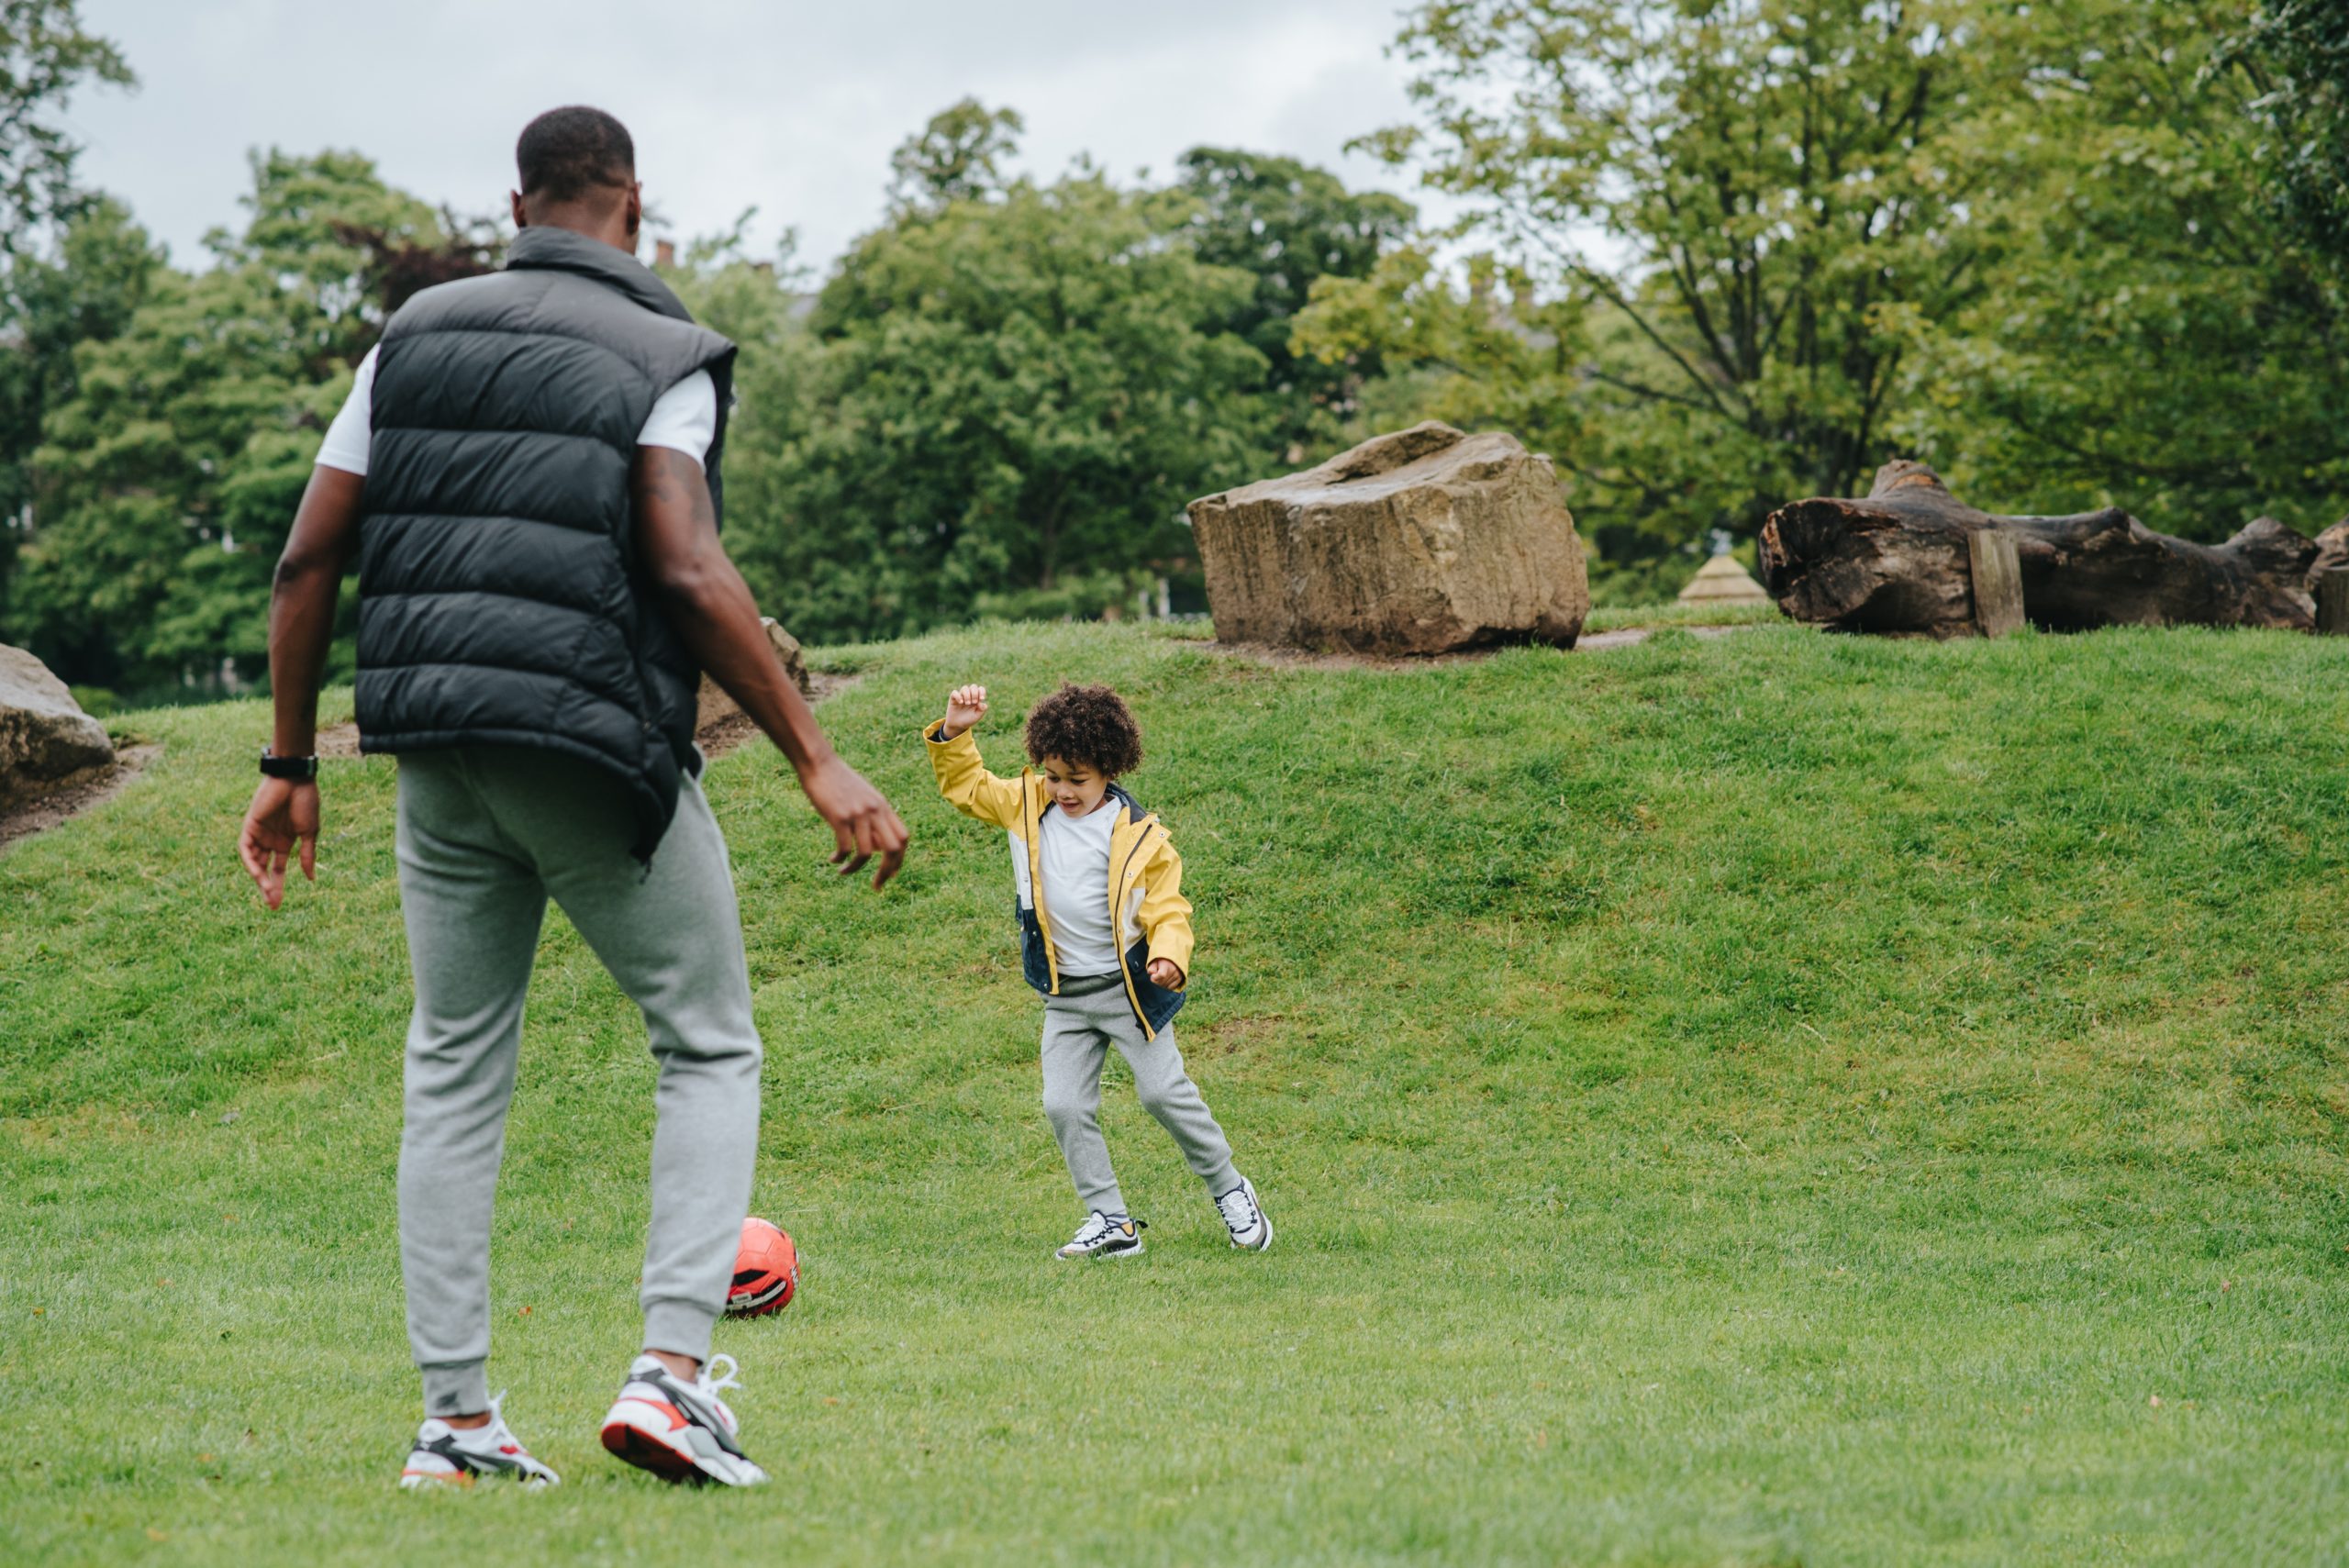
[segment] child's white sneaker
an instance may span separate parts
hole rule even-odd
[[[560,1482],[557,1473],[525,1450],[502,1418],[503,1393],[491,1400],[491,1420],[476,1429],[456,1429],[437,1417],[425,1420],[401,1472],[399,1485],[404,1490],[442,1485],[470,1486],[480,1477],[505,1476],[530,1486],[552,1485]]]
[[[1243,1176],[1240,1184],[1215,1200],[1227,1227],[1233,1248],[1260,1251],[1269,1247],[1273,1238],[1273,1227],[1260,1207],[1252,1183]]]
[[[673,1482],[750,1485],[766,1483],[768,1474],[746,1457],[737,1440],[737,1418],[719,1396],[724,1388],[740,1386],[733,1374],[739,1368],[730,1356],[718,1355],[704,1364],[691,1383],[676,1376],[658,1358],[645,1353],[633,1362],[620,1394],[606,1418],[601,1432],[602,1445],[617,1458]],[[722,1375],[717,1373],[716,1362],[727,1362]]]
[[[1140,1232],[1146,1228],[1146,1223],[1121,1213],[1114,1216],[1095,1209],[1085,1220],[1070,1241],[1057,1250],[1055,1256],[1063,1260],[1095,1259],[1140,1255],[1144,1250]]]

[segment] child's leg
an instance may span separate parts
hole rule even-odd
[[[1207,1185],[1210,1196],[1219,1196],[1240,1184],[1228,1140],[1186,1070],[1171,1025],[1149,1040],[1120,993],[1115,996],[1117,1014],[1097,1020],[1129,1062],[1141,1104],[1173,1137],[1191,1169]]]
[[[1098,1123],[1101,1075],[1108,1045],[1088,1011],[1054,998],[1047,1002],[1041,1044],[1042,1103],[1079,1197],[1085,1207],[1112,1217],[1127,1213]]]

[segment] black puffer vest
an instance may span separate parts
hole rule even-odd
[[[365,751],[398,752],[489,743],[551,749],[609,770],[628,784],[639,832],[632,852],[648,861],[674,817],[684,770],[698,765],[692,739],[699,673],[653,598],[637,561],[629,480],[638,435],[657,397],[696,371],[709,371],[718,390],[718,427],[704,465],[716,499],[735,347],[699,326],[655,274],[618,250],[565,229],[530,227],[515,237],[504,272],[435,286],[414,296],[386,325],[378,353],[360,562],[357,720]]]

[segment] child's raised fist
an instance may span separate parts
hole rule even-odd
[[[944,739],[951,740],[973,727],[987,711],[986,689],[983,685],[965,684],[950,692],[943,728]]]

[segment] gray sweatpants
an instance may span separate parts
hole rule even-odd
[[[697,783],[689,778],[649,872],[628,853],[635,831],[622,785],[594,765],[539,750],[482,747],[403,755],[399,762],[396,853],[417,999],[406,1051],[405,1119],[398,1179],[402,1258],[411,1343],[432,1415],[487,1410],[488,1260],[493,1193],[517,1068],[523,1009],[547,899],[551,895],[644,1017],[658,1065],[651,1164],[651,1221],[641,1281],[646,1347],[704,1359],[729,1289],[755,1162],[761,1057],[726,844]]]
[[[1082,1203],[1110,1216],[1127,1213],[1098,1123],[1101,1076],[1108,1048],[1114,1044],[1131,1068],[1141,1103],[1166,1129],[1213,1197],[1239,1184],[1229,1143],[1185,1068],[1171,1026],[1149,1040],[1132,1011],[1119,976],[1063,978],[1063,995],[1047,997],[1041,1043],[1043,1106]]]

